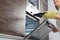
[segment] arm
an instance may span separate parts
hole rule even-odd
[[[60,15],[56,15],[56,19],[60,20]]]

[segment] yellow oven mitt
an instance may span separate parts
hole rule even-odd
[[[57,12],[55,11],[46,11],[44,15],[41,17],[45,18],[50,19],[55,19],[57,14]]]

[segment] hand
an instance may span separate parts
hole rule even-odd
[[[43,15],[43,18],[51,19],[55,19],[57,14],[57,12],[55,11],[48,11],[44,12],[47,13]]]
[[[57,28],[55,28],[51,30],[54,32],[59,32]]]
[[[54,0],[55,7],[56,5],[59,9],[60,7],[60,0]]]

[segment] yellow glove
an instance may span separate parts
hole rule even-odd
[[[57,12],[55,11],[48,11],[44,12],[47,13],[43,15],[43,18],[51,19],[55,19],[57,14]]]

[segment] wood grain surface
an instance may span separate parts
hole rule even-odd
[[[16,29],[18,26],[16,26],[18,23],[17,23],[19,20],[23,20],[25,18],[23,17],[25,15],[21,14],[22,12],[24,12],[25,9],[24,8],[26,7],[24,5],[25,5],[25,2],[24,2],[25,0],[0,0],[0,33],[11,34],[11,35],[18,35],[18,36],[22,36],[22,33],[19,32],[17,32],[18,31],[18,29]],[[16,28],[14,29],[14,26],[16,26]],[[19,10],[22,10],[22,11],[19,11]],[[21,15],[19,16],[19,15]],[[16,31],[15,30],[16,29]],[[22,10],[23,9],[23,10]],[[20,12],[20,13],[19,13]],[[23,15],[23,16],[22,15]]]

